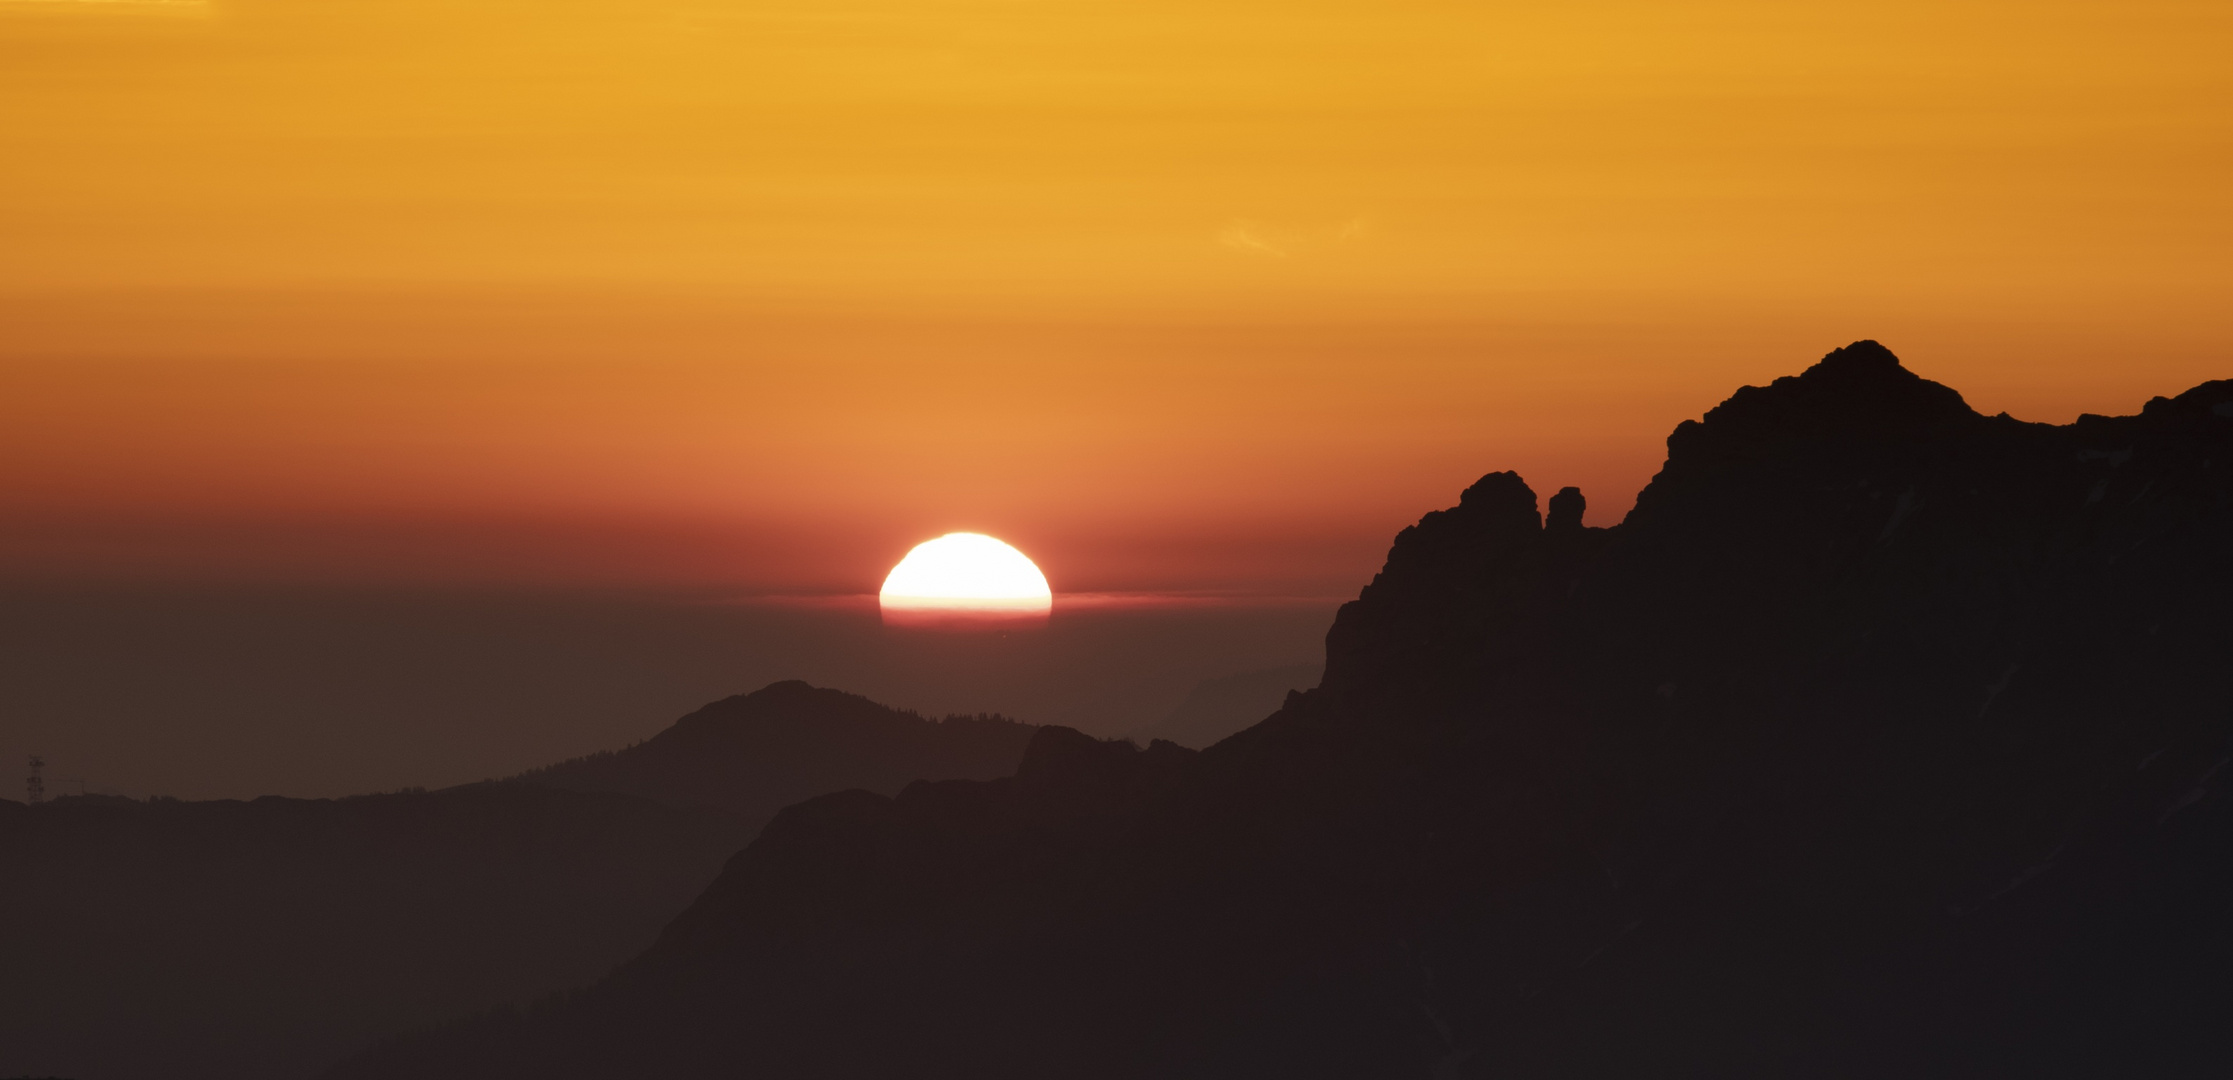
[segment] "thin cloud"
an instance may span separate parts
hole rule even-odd
[[[1286,257],[1288,252],[1258,234],[1247,222],[1234,222],[1219,233],[1217,239],[1223,246],[1240,251],[1274,257]]]
[[[1341,246],[1361,241],[1372,234],[1372,222],[1366,217],[1355,217],[1334,225],[1320,228],[1290,230],[1265,227],[1246,219],[1232,221],[1215,235],[1220,246],[1253,255],[1284,258],[1316,248]]]

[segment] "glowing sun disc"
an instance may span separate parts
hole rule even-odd
[[[887,621],[913,623],[991,619],[1043,619],[1051,612],[1052,592],[1039,568],[1017,549],[993,537],[971,533],[954,533],[917,545],[890,572],[879,595],[880,607]]]

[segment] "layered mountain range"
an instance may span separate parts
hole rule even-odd
[[[2233,1069],[2233,800],[2233,382],[2212,382],[2129,415],[2052,426],[1981,414],[1864,341],[1767,387],[1748,387],[1669,438],[1667,463],[1618,527],[1586,528],[1578,490],[1539,499],[1517,475],[1494,472],[1396,538],[1385,565],[1329,632],[1323,681],[1257,725],[1203,750],[1102,742],[1059,727],[1037,730],[1013,776],[824,795],[785,809],[641,955],[586,990],[403,1038],[343,1064],[336,1077],[1068,1077],[2207,1076]]]
[[[180,800],[74,796],[34,806],[0,800],[0,957],[0,1076],[279,1078],[310,1075],[375,1037],[589,983],[644,949],[781,806],[837,789],[895,792],[917,778],[988,778],[1012,773],[1034,728],[995,717],[922,718],[851,695],[788,681],[709,705],[641,744],[490,783],[337,799]]]

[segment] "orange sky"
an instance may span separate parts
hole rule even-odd
[[[2233,5],[2218,3],[1468,3],[1169,0],[253,0],[241,3],[0,0],[0,576],[708,585],[761,592],[868,591],[912,543],[956,528],[999,534],[1040,559],[1057,589],[1341,594],[1368,576],[1393,531],[1488,469],[1519,468],[1542,493],[1578,482],[1602,525],[1624,512],[1675,422],[1857,337],[1875,337],[1982,408],[2046,420],[2117,410],[2233,370]]]

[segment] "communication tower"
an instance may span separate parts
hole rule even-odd
[[[45,790],[42,775],[44,764],[43,759],[36,754],[29,757],[29,772],[26,782],[27,800],[28,804],[39,804],[43,799]]]

